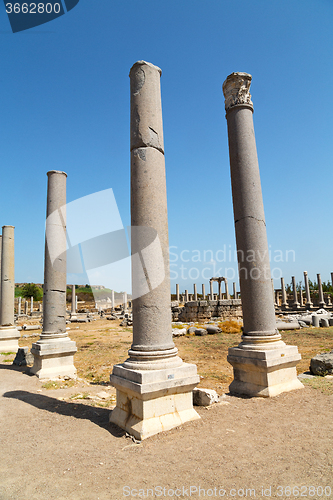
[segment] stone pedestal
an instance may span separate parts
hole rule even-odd
[[[20,338],[20,334],[15,326],[14,319],[14,298],[15,292],[14,259],[14,226],[3,226],[2,231],[1,273],[1,292],[0,315],[0,352],[17,352],[19,347],[18,344],[18,339]]]
[[[185,364],[177,355],[177,350],[172,339],[168,231],[165,169],[160,89],[160,68],[140,60],[130,70],[131,88],[131,231],[133,318],[133,342],[129,352],[129,358],[121,365],[114,366],[110,379],[117,391],[117,406],[111,413],[109,420],[141,440],[160,432],[170,429],[182,423],[199,418],[192,405],[192,391],[199,380],[195,365]]]
[[[58,171],[47,172],[48,178],[47,209],[45,251],[43,297],[43,330],[39,340],[32,345],[31,353],[34,357],[34,364],[30,371],[41,379],[76,378],[76,369],[74,365],[73,356],[77,350],[75,342],[68,337],[66,329],[66,209],[66,173]]]
[[[242,341],[237,348],[229,348],[228,359],[234,370],[234,380],[230,386],[230,392],[241,395],[256,396],[273,396],[289,390],[303,387],[297,378],[296,365],[300,358],[296,347],[286,346],[276,328],[274,301],[272,290],[269,257],[263,204],[253,122],[253,106],[249,90],[252,76],[245,73],[231,73],[223,84],[228,133],[235,229],[244,325]]]

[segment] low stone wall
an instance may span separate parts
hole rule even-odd
[[[241,299],[228,299],[230,300],[208,301],[210,300],[200,301],[195,301],[187,302],[183,308],[175,307],[172,308],[173,314],[173,321],[194,322],[199,322],[218,317],[224,320],[229,319],[233,319],[237,320],[242,318],[242,314]]]

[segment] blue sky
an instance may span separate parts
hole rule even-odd
[[[228,0],[81,0],[73,10],[54,21],[27,31],[12,34],[4,6],[0,5],[1,112],[0,129],[1,167],[1,225],[15,225],[16,282],[43,282],[43,271],[47,170],[67,171],[67,201],[71,202],[103,190],[112,188],[124,228],[130,224],[129,103],[129,69],[138,59],[149,61],[163,69],[161,78],[168,202],[172,289],[179,283],[181,290],[205,283],[216,271],[233,279],[237,266],[233,258],[229,261],[228,251],[235,248],[227,136],[222,83],[232,71],[243,71],[252,74],[251,94],[254,105],[254,120],[268,236],[277,288],[281,272],[288,284],[293,274],[299,282],[305,269],[313,281],[320,272],[323,281],[329,281],[332,269],[333,109],[331,83],[333,79],[333,2],[329,0]],[[109,231],[112,217],[108,204],[90,207],[89,198],[80,217],[105,222],[105,232]],[[129,287],[129,274],[122,286],[119,281],[104,283],[119,291]],[[92,284],[103,284],[103,268],[91,276]]]

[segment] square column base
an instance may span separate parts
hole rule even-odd
[[[32,345],[31,352],[34,357],[34,364],[29,373],[35,374],[39,379],[55,380],[67,377],[75,379],[78,374],[74,365],[74,355],[77,350],[76,343],[68,338],[54,340],[52,338],[48,341],[40,340],[33,344]]]
[[[302,357],[298,352],[297,346],[284,346],[276,349],[264,350],[248,350],[240,348],[229,348],[227,360],[233,367],[234,373],[234,379],[229,388],[230,393],[238,395],[245,395],[253,397],[273,397],[279,394],[304,387],[297,377],[296,366]]]
[[[139,440],[143,440],[160,432],[169,430],[189,421],[201,419],[193,407],[193,400],[192,391],[199,381],[195,365],[183,363],[180,367],[157,370],[133,370],[126,368],[122,365],[114,365],[110,381],[116,389],[117,396],[117,407],[111,412],[109,421],[117,425]]]
[[[0,327],[0,352],[12,352],[16,353],[19,349],[18,340],[20,338],[20,334],[18,330],[17,330],[15,326],[9,327],[11,326],[3,326],[5,327]]]

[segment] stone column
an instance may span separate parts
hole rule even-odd
[[[326,306],[326,304],[324,300],[323,289],[322,287],[321,276],[320,274],[317,274],[318,287],[319,297],[319,305],[321,308],[325,308]]]
[[[234,379],[229,388],[231,393],[255,396],[272,396],[303,386],[297,378],[296,363],[301,359],[296,347],[286,346],[276,328],[275,312],[271,284],[271,278],[266,229],[253,123],[253,106],[249,90],[252,76],[245,73],[231,73],[223,84],[228,132],[230,162],[234,215],[244,328],[241,344],[236,348],[229,348],[228,360],[234,368]],[[250,263],[246,257],[251,254]]]
[[[282,299],[282,303],[281,305],[283,309],[287,309],[288,308],[287,297],[285,286],[284,279],[285,278],[281,277],[281,285]]]
[[[192,391],[199,379],[195,365],[184,364],[177,354],[177,349],[172,340],[170,286],[168,227],[165,170],[160,84],[161,69],[149,63],[140,61],[133,65],[130,72],[131,90],[131,227],[132,276],[133,302],[133,343],[129,352],[129,358],[121,365],[115,365],[111,377],[111,383],[117,388],[117,407],[111,412],[110,421],[120,426],[138,439],[143,439],[159,432],[170,429],[187,421],[199,418],[192,405]]]
[[[123,297],[123,307],[125,313],[127,310],[127,292],[124,292]]]
[[[22,297],[20,297],[22,296],[18,297],[18,316],[21,316],[22,300]]]
[[[300,287],[300,306],[303,307],[304,303],[303,298],[303,294],[302,287]]]
[[[0,315],[0,352],[18,352],[18,340],[21,336],[15,326],[14,319],[14,297],[15,293],[14,258],[14,226],[3,226],[2,231],[1,273],[1,292]]]
[[[298,303],[297,292],[295,276],[292,276],[292,280],[293,296],[293,308],[298,309],[300,306],[299,301]]]
[[[214,299],[213,286],[213,281],[210,281],[210,298],[213,302]]]
[[[26,298],[25,300],[24,307],[24,312],[26,316],[28,313],[28,302]]]
[[[2,235],[0,235],[0,304],[1,302],[1,268],[2,252]],[[1,323],[1,304],[0,306],[0,325]]]
[[[34,364],[30,371],[41,379],[56,379],[64,377],[76,378],[76,371],[73,360],[74,354],[77,350],[75,342],[69,339],[66,329],[66,291],[67,287],[66,270],[66,173],[59,171],[50,171],[47,173],[48,179],[45,248],[43,298],[43,329],[39,340],[32,345],[31,353],[34,357]]]
[[[189,295],[188,290],[185,290],[185,302],[188,302],[189,300]]]
[[[196,284],[193,284],[194,293],[193,296],[194,294],[193,300],[196,301],[198,300],[197,292],[197,288]]]
[[[218,282],[218,300],[222,300],[222,285],[220,279]]]
[[[111,310],[113,311],[115,307],[115,299],[114,290],[111,290]]]
[[[32,316],[33,312],[33,296],[31,296],[30,301],[30,313]]]
[[[233,298],[236,299],[237,299],[236,283],[234,281],[233,283]]]
[[[311,300],[310,290],[309,286],[308,275],[307,271],[304,271],[305,292],[306,294],[306,303],[305,305],[307,309],[311,309],[313,306],[313,304]]]
[[[76,289],[75,284],[73,285],[71,285],[72,290],[71,305],[71,316],[75,316],[76,314]]]
[[[206,285],[202,284],[202,300],[205,300],[206,296],[205,291],[205,286]]]
[[[180,298],[179,289],[179,284],[176,284],[176,299],[178,302]]]
[[[224,278],[225,285],[226,299],[229,300],[230,298],[230,296],[228,286],[228,282],[227,278]]]

